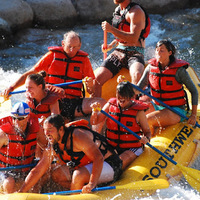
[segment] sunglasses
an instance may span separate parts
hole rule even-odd
[[[27,118],[27,116],[21,117],[17,117],[13,116],[11,117],[15,120],[21,121]]]

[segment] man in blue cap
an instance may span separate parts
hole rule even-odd
[[[11,112],[11,116],[0,119],[0,168],[5,167],[25,165],[33,163],[35,157],[38,135],[39,137],[40,128],[39,124],[38,119],[30,115],[30,109],[28,105],[24,102],[17,102],[13,107]],[[21,181],[23,181],[29,172],[31,168],[25,168],[18,170],[5,171],[3,174],[3,181],[2,185],[4,193],[11,193],[16,192],[21,184]]]

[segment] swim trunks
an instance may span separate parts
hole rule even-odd
[[[85,116],[86,115],[82,110],[82,106],[83,98],[73,99],[68,99],[66,98],[61,100],[60,99],[59,104],[61,112],[61,115],[65,117],[70,121],[73,121],[75,117],[75,111],[77,107],[78,112],[83,112],[81,113]]]
[[[101,67],[104,67],[111,71],[114,77],[123,67],[129,69],[132,65],[133,63],[138,62],[143,64],[144,65],[145,65],[144,58],[144,48],[142,47],[126,46],[118,45],[116,49],[109,55],[107,59],[104,60]]]

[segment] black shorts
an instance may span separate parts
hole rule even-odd
[[[82,110],[82,106],[83,98],[73,99],[69,99],[65,98],[65,99],[60,100],[59,105],[60,105],[61,115],[66,118],[70,121],[73,121],[75,117],[75,111],[77,107],[78,111],[83,113],[83,115],[85,115]]]
[[[123,165],[121,158],[120,160],[119,155],[115,154],[114,154],[110,156],[103,161],[107,162],[113,169],[114,173],[114,178],[112,182],[106,183],[106,185],[108,185],[118,180],[120,177],[122,173],[122,163]],[[103,185],[105,185],[104,183]]]
[[[120,148],[116,148],[116,150],[119,155],[128,150],[133,152],[136,156],[139,156],[143,153],[144,149],[144,145],[140,146],[142,147],[130,148],[124,149]]]
[[[106,68],[110,71],[112,72],[113,76],[115,76],[123,67],[129,69],[133,63],[138,62],[143,64],[144,65],[145,65],[144,58],[143,54],[135,50],[132,51],[119,49],[115,49],[102,64],[101,66]]]

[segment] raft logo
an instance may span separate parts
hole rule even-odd
[[[184,144],[184,143],[190,136],[193,132],[193,129],[189,128],[188,126],[184,126],[171,143],[165,151],[164,154],[165,154],[172,159],[174,158],[175,154],[177,154],[179,150]],[[162,169],[165,169],[168,165],[168,160],[165,158],[161,156],[155,163],[155,165],[149,170],[149,174],[147,174],[141,179],[144,180],[149,180],[154,178],[158,178],[161,174],[162,173]]]

